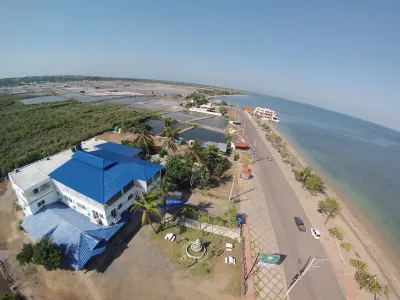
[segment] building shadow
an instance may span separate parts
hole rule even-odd
[[[138,211],[134,213],[133,212],[132,216],[115,236],[110,240],[106,249],[102,253],[91,258],[85,266],[85,272],[92,271],[96,271],[100,273],[104,273],[112,263],[116,259],[121,256],[124,251],[129,247],[128,245],[132,239],[139,231],[141,227],[141,221],[142,213]]]

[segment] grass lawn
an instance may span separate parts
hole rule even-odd
[[[225,288],[224,291],[234,296],[241,296],[241,261],[240,244],[229,238],[209,233],[202,233],[202,231],[186,227],[186,231],[180,233],[179,226],[174,226],[151,236],[154,244],[163,249],[165,254],[170,260],[188,270],[192,275],[199,276],[208,276],[212,278],[214,276],[222,276],[228,278],[228,283]],[[189,241],[194,241],[199,238],[201,242],[207,249],[204,260],[197,262],[193,259],[186,256],[185,248]],[[231,265],[225,264],[224,259],[227,256],[233,256],[236,260],[236,265]],[[176,240],[173,242],[163,239],[167,233],[172,233],[176,234]],[[231,243],[235,246],[232,252],[225,252],[225,243]],[[214,248],[214,256],[212,254]]]

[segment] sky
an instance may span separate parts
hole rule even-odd
[[[217,85],[273,95],[311,104],[341,112],[400,130],[400,21],[400,1],[392,0],[372,1],[368,0],[336,1],[234,1],[217,0],[187,1],[101,1],[66,1],[54,0],[42,1],[0,0],[0,77],[16,77],[34,75],[52,75],[71,74],[128,77],[169,80]]]

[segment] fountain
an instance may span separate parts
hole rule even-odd
[[[206,247],[203,246],[199,239],[194,240],[196,241],[191,241],[185,245],[186,255],[190,258],[194,259],[198,261],[205,259],[208,256],[205,256],[206,251]]]

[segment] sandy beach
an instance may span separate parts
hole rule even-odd
[[[329,221],[325,228],[324,223],[325,219],[316,211],[318,201],[324,199],[324,195],[318,196],[313,196],[301,187],[300,183],[295,180],[290,166],[283,163],[279,153],[264,139],[265,143],[271,152],[300,201],[310,220],[315,227],[327,229],[335,225],[342,227],[345,233],[345,241],[349,242],[353,245],[353,249],[348,254],[344,249],[340,249],[340,256],[338,250],[340,248],[331,245],[332,241],[321,240],[330,259],[342,281],[343,286],[347,285],[349,280],[353,281],[352,285],[354,290],[355,281],[353,277],[355,269],[349,265],[348,261],[352,258],[357,258],[365,261],[368,265],[371,274],[377,275],[378,279],[382,285],[389,284],[393,290],[391,299],[400,299],[399,295],[400,291],[400,260],[398,255],[393,248],[388,245],[371,223],[358,208],[353,205],[349,199],[337,189],[334,190],[329,182],[324,179],[327,184],[327,195],[340,199],[342,206],[342,211],[340,216]],[[285,140],[288,149],[296,158],[301,166],[309,165],[305,159],[299,155],[292,145]],[[371,299],[371,295],[364,291],[358,291],[358,295],[354,299]],[[266,134],[258,127],[259,132],[263,136]],[[280,134],[276,128],[271,128],[278,134]],[[255,125],[255,120],[249,117],[252,121]]]

